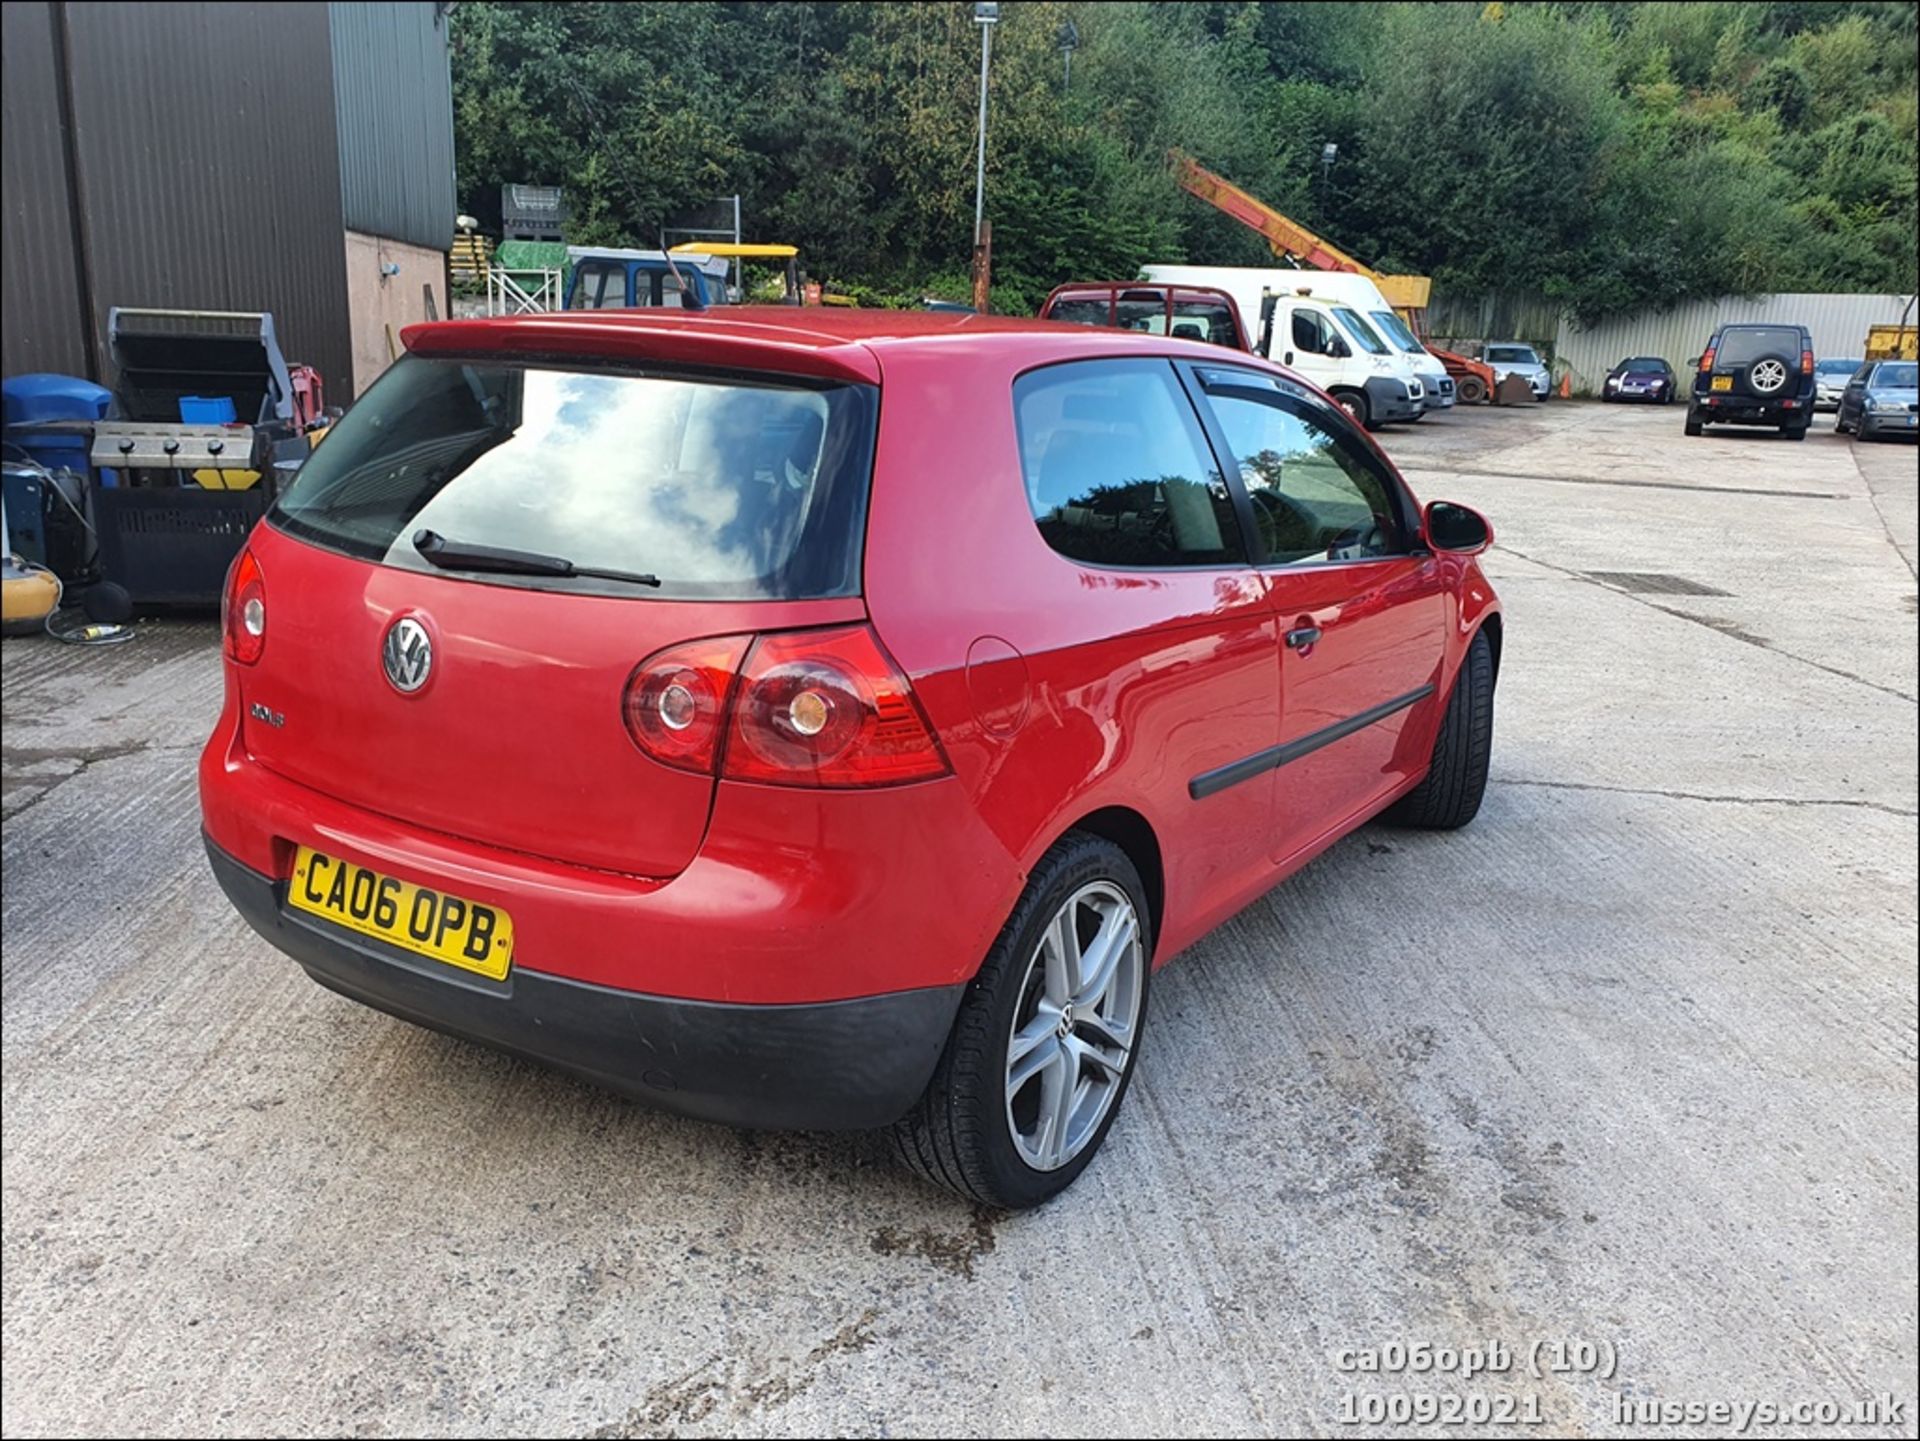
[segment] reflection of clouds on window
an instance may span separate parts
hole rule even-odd
[[[778,593],[791,565],[816,562],[832,575],[816,583],[837,594],[852,582],[844,557],[858,554],[867,454],[851,433],[866,431],[870,411],[855,388],[808,389],[408,359],[395,369],[384,393],[405,427],[388,424],[378,397],[329,438],[333,448],[290,490],[278,514],[296,519],[314,537],[396,565],[418,566],[410,536],[423,527],[468,544],[499,546],[564,557],[579,567],[655,571],[666,581],[741,596]],[[810,525],[847,533],[809,541]]]

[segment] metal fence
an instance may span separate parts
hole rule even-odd
[[[1543,347],[1553,344],[1563,307],[1536,290],[1514,289],[1468,292],[1435,289],[1425,315],[1426,332],[1439,343],[1474,341],[1524,341]]]
[[[1747,298],[1732,297],[1683,305],[1666,311],[1637,313],[1583,328],[1563,317],[1554,336],[1555,368],[1570,371],[1575,393],[1595,393],[1608,371],[1622,360],[1633,356],[1660,356],[1680,371],[1687,369],[1701,353],[1717,325],[1725,323],[1764,323],[1804,325],[1811,331],[1816,356],[1849,359],[1861,356],[1870,325],[1913,320],[1914,300],[1912,296],[1797,293],[1785,293]]]

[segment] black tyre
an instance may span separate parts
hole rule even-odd
[[[1144,887],[1126,852],[1105,838],[1074,831],[1044,855],[964,997],[944,1053],[922,1099],[892,1130],[902,1162],[922,1176],[979,1203],[1011,1210],[1037,1206],[1069,1186],[1092,1160],[1117,1116],[1134,1068],[1144,1027],[1153,937]]]
[[[1809,427],[1806,423],[1795,426],[1785,426],[1781,428],[1783,436],[1787,439],[1793,441],[1805,441]]]
[[[1371,410],[1367,395],[1362,391],[1342,389],[1330,392],[1335,399],[1361,429],[1371,429]]]
[[[1475,404],[1483,402],[1488,398],[1488,388],[1478,376],[1468,375],[1460,378],[1456,388],[1456,398],[1459,403],[1468,404]]]
[[[1703,424],[1697,415],[1690,409],[1685,422],[1684,430],[1685,436],[1696,437],[1703,434]]]
[[[1384,813],[1383,819],[1392,824],[1431,829],[1455,829],[1465,825],[1475,817],[1482,801],[1490,765],[1495,679],[1491,644],[1483,630],[1475,633],[1462,662],[1436,739],[1429,772],[1419,785]]]

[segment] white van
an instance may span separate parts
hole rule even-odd
[[[1342,301],[1358,309],[1395,348],[1407,356],[1424,383],[1428,410],[1447,409],[1455,405],[1455,387],[1443,364],[1428,351],[1386,300],[1373,281],[1362,275],[1339,272],[1313,272],[1309,282],[1313,295]]]
[[[1427,390],[1409,355],[1392,345],[1354,305],[1329,295],[1315,295],[1314,288],[1323,277],[1321,272],[1261,268],[1170,265],[1144,265],[1141,276],[1155,283],[1213,286],[1232,295],[1255,336],[1253,351],[1289,367],[1333,396],[1364,426],[1419,419],[1427,406]]]

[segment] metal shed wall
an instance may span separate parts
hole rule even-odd
[[[68,5],[76,167],[100,346],[108,306],[129,305],[272,311],[287,359],[315,364],[334,394],[352,385],[342,242],[341,184],[334,139],[328,8],[322,3],[90,3]]]
[[[88,365],[70,191],[59,117],[59,76],[53,8],[50,4],[24,0],[0,6],[0,80],[7,112],[0,134],[0,202],[5,206],[0,231],[0,311],[6,319],[0,330],[0,365],[7,375],[40,371],[85,375]]]
[[[419,0],[377,0],[373,3],[331,3],[332,70],[345,228],[444,251],[452,242],[456,212],[450,57],[447,20],[440,6]]]
[[[1572,370],[1574,390],[1593,394],[1611,367],[1630,356],[1659,355],[1680,371],[1700,354],[1717,325],[1724,323],[1769,323],[1806,325],[1811,332],[1816,356],[1837,358],[1860,357],[1870,324],[1898,322],[1912,298],[1898,295],[1784,293],[1748,298],[1731,297],[1623,317],[1584,330],[1563,318],[1555,341],[1556,361]]]

